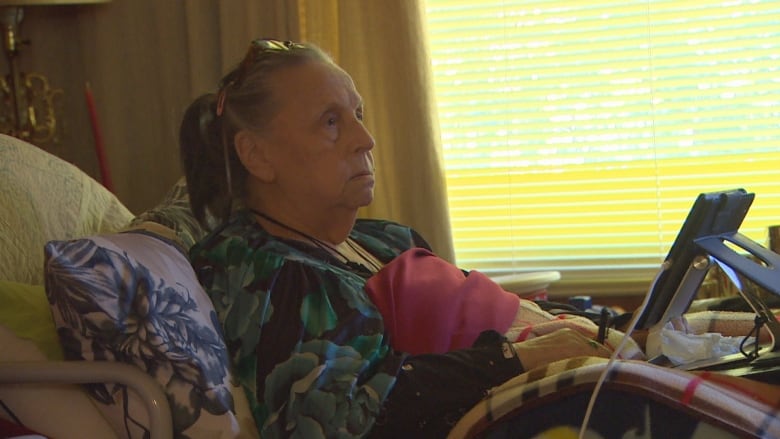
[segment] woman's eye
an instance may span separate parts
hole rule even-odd
[[[365,120],[364,119],[364,113],[362,109],[358,109],[355,114],[357,119],[361,121]]]
[[[337,119],[334,117],[331,117],[327,118],[327,125],[330,126],[335,126],[337,123]]]

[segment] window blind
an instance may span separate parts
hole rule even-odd
[[[540,1],[482,1],[426,0],[427,36],[432,63],[457,265],[494,275],[543,270],[560,270],[563,278],[552,289],[564,294],[644,293],[668,250],[698,193],[742,187],[757,197],[740,231],[760,243],[767,244],[767,226],[780,223],[780,1]]]

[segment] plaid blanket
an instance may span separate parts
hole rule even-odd
[[[597,398],[585,437],[601,438],[624,437],[679,438],[710,437],[745,437],[780,438],[780,420],[777,415],[780,404],[780,386],[708,372],[691,373],[658,366],[643,361],[617,360],[612,366]],[[562,361],[529,371],[493,389],[488,396],[469,411],[449,434],[450,439],[481,437],[498,438],[547,437],[576,438],[594,387],[608,360],[591,357],[581,357]]]
[[[556,316],[544,310],[535,302],[528,300],[521,300],[516,317],[504,335],[511,341],[521,342],[551,333],[564,328],[572,329],[595,341],[598,337],[599,326],[591,320],[580,316],[561,314]],[[644,353],[633,339],[629,339],[620,353],[620,359],[646,359]],[[612,350],[616,348],[624,337],[624,333],[612,328],[605,335],[603,344]]]

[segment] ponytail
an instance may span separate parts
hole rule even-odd
[[[216,217],[220,222],[227,219],[232,201],[232,193],[226,172],[225,159],[225,148],[234,149],[227,145],[223,146],[221,119],[216,117],[216,94],[202,94],[185,111],[180,128],[180,155],[187,184],[192,212],[195,218],[202,226],[207,227],[207,218],[211,216]],[[229,163],[234,161],[228,158]]]

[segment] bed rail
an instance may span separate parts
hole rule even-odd
[[[125,385],[136,392],[145,404],[149,415],[150,427],[150,439],[170,439],[173,435],[171,411],[166,396],[156,381],[137,367],[123,363],[100,361],[22,361],[20,362],[0,362],[0,384],[49,383],[81,384],[92,383],[116,383]]]

